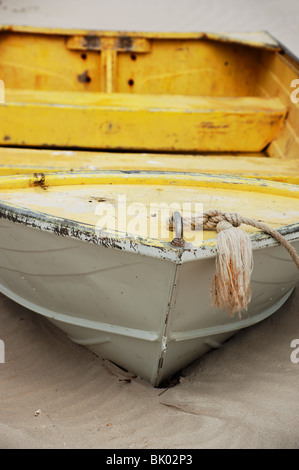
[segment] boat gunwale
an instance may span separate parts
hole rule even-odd
[[[174,247],[171,242],[147,237],[143,237],[109,229],[101,230],[95,227],[95,225],[55,216],[41,211],[35,211],[19,205],[0,200],[0,219],[4,219],[33,228],[38,229],[58,235],[96,244],[108,248],[118,249],[167,260],[180,264],[183,262],[203,258],[214,257],[216,252],[215,240],[216,232],[214,237],[204,241],[199,245],[194,245],[187,243],[185,247]],[[291,189],[298,192],[299,198],[299,186],[289,184],[251,178],[236,177],[229,175],[212,175],[201,173],[146,171],[126,170],[109,170],[111,171],[69,172],[62,172],[34,174],[35,179],[40,175],[51,176],[60,183],[65,184],[67,175],[73,179],[94,175],[124,175],[141,176],[146,175],[150,177],[156,175],[172,177],[177,175],[195,177],[202,177],[203,181],[210,180],[218,181],[225,177],[235,181],[249,184],[255,188],[282,188],[292,192]],[[276,246],[280,244],[270,236],[261,231],[250,235],[254,250],[266,246]],[[290,240],[299,240],[299,222],[278,227],[277,231]],[[0,177],[0,185],[3,180],[17,183],[23,180],[31,183],[27,187],[34,187],[31,174]]]
[[[299,186],[294,184],[262,179],[223,173],[214,174],[206,172],[198,172],[158,170],[126,170],[116,169],[106,170],[81,170],[42,172],[21,174],[4,175],[0,177],[0,190],[13,189],[24,189],[32,187],[39,187],[62,186],[92,184],[128,184],[137,185],[141,184],[150,185],[189,186],[207,187],[227,189],[235,189],[247,191],[252,191],[277,195],[299,198]]]
[[[24,25],[2,24],[0,27],[0,32],[31,34],[37,34],[59,36],[65,36],[82,35],[92,37],[125,37],[153,39],[188,40],[206,40],[217,41],[227,43],[235,43],[240,45],[266,49],[276,51],[281,51],[281,44],[266,30],[260,30],[244,32],[232,31],[223,32],[211,31],[165,31],[111,30],[106,30],[71,28],[60,28]],[[256,39],[259,34],[260,38]]]

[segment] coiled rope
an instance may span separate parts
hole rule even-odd
[[[216,271],[211,288],[211,295],[213,306],[227,310],[228,314],[232,317],[237,311],[240,315],[243,310],[247,310],[251,297],[250,281],[253,268],[253,255],[251,242],[250,238],[246,232],[239,228],[241,224],[246,224],[261,230],[275,239],[285,247],[299,270],[299,257],[291,243],[281,234],[264,223],[248,217],[244,217],[237,213],[229,213],[216,210],[205,211],[202,216],[199,216],[183,219],[183,224],[189,226],[193,230],[217,230],[216,240],[217,244],[216,267]],[[170,219],[168,228],[173,229],[173,223]]]

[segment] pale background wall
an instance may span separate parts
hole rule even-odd
[[[246,31],[267,30],[295,54],[299,57],[299,0],[293,0],[51,0],[0,0],[0,23],[5,23],[47,26],[89,28],[88,29],[126,30],[169,31]]]

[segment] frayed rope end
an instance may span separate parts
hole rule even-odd
[[[229,316],[233,316],[236,312],[241,316],[241,311],[246,311],[251,298],[251,292],[250,283],[253,266],[253,257],[251,241],[246,232],[239,228],[232,226],[228,221],[220,221],[217,226],[218,233],[216,238],[217,244],[216,271],[211,288],[211,298],[214,307],[226,310]]]
[[[216,242],[217,244],[216,267],[216,271],[211,288],[211,297],[213,306],[227,311],[230,317],[238,312],[240,317],[242,311],[247,310],[251,297],[250,281],[253,268],[253,254],[250,237],[238,227],[242,224],[249,225],[263,231],[272,237],[277,241],[284,246],[299,269],[299,256],[290,242],[277,231],[273,229],[264,223],[247,217],[243,217],[236,213],[227,213],[215,209],[204,212],[202,216],[194,217],[188,220],[183,221],[191,224],[191,229],[217,230]]]

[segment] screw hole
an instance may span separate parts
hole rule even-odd
[[[128,82],[128,84],[129,86],[133,86],[134,84],[134,80],[133,79],[129,79]]]
[[[84,53],[83,54],[82,52],[81,57],[84,61],[87,57],[88,56]]]
[[[86,78],[86,82],[89,83],[91,82],[91,77],[87,76]]]
[[[131,54],[131,58],[134,62],[137,58],[135,54]]]

